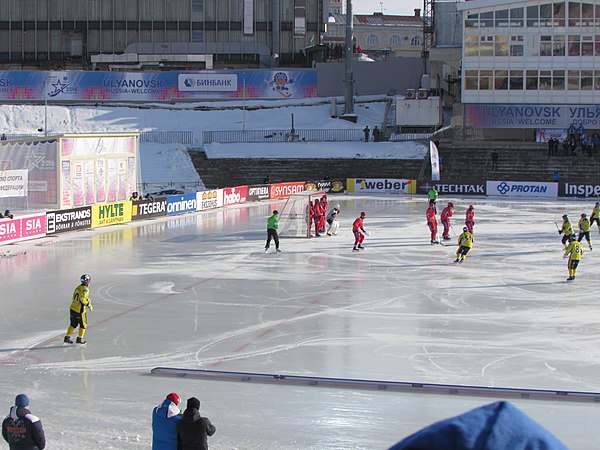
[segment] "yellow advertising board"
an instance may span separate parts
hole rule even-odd
[[[108,203],[104,204],[92,205],[92,228],[122,223],[126,223],[132,220],[132,201],[124,201],[122,202]]]

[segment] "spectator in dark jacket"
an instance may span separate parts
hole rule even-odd
[[[208,446],[207,437],[213,435],[216,431],[215,427],[208,418],[201,417],[199,412],[200,402],[197,398],[192,397],[187,400],[187,407],[181,420],[177,422],[178,440],[178,450],[208,450]]]
[[[182,417],[181,412],[178,406],[180,402],[180,398],[178,394],[174,393],[170,393],[162,403],[153,409],[152,418],[152,429],[153,433],[152,450],[177,450],[177,423]]]
[[[2,436],[9,445],[9,450],[41,450],[45,448],[46,444],[45,436],[41,421],[29,411],[29,399],[26,394],[20,394],[16,396],[15,405],[10,408],[9,414],[4,420],[2,424]]]

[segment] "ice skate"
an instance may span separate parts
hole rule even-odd
[[[282,251],[280,249],[276,249],[277,254],[278,253],[281,253]]]
[[[443,236],[443,240],[449,240],[452,239],[448,236]]]
[[[88,342],[84,339],[80,337],[77,337],[76,342],[77,344],[81,344],[82,345],[87,343]]]
[[[70,336],[65,336],[63,342],[69,344],[73,344],[73,341]]]
[[[438,244],[441,243],[437,240],[433,240],[432,239],[431,244]]]
[[[460,259],[458,262],[459,264],[464,262],[464,259]]]
[[[327,233],[327,236],[332,236],[332,234],[331,233]]]
[[[454,263],[458,263],[460,261],[458,258],[453,261]]]
[[[358,248],[354,247],[353,246],[353,251],[359,252],[358,251],[360,250]]]
[[[267,248],[269,247],[265,248],[265,250],[264,250],[266,254],[268,252],[269,248]]]
[[[363,247],[360,243],[358,246],[358,249],[364,249],[364,245]]]
[[[567,281],[573,281],[574,279],[574,277],[573,276],[569,276],[566,280]]]

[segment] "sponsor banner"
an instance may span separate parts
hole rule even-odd
[[[302,192],[305,190],[305,182],[290,182],[286,183],[277,183],[271,185],[270,194],[270,199],[286,198],[294,194]]]
[[[197,210],[197,200],[196,193],[189,193],[191,194],[186,194],[167,197],[167,215],[172,215],[198,211]]]
[[[430,141],[430,154],[431,172],[433,181],[440,181],[440,170],[439,153],[438,149],[436,145],[433,141]]]
[[[433,181],[426,181],[420,180],[418,187],[418,193],[422,193],[426,194],[433,186],[437,190],[439,194],[451,194],[460,196],[465,195],[486,195],[486,187],[484,183],[462,184],[441,183]]]
[[[559,186],[559,196],[570,197],[596,197],[596,198],[600,196],[600,184],[585,184],[561,183]]]
[[[10,170],[0,171],[0,197],[26,197],[28,192],[28,169],[22,170]]]
[[[377,193],[400,194],[416,194],[416,180],[400,179],[387,179],[365,178],[349,178],[347,181],[347,191],[351,193]]]
[[[520,196],[527,197],[550,197],[554,198],[558,196],[558,183],[554,182],[524,182],[502,181],[486,181],[487,195],[496,195],[508,197]]]
[[[92,205],[92,228],[122,223],[126,223],[132,220],[132,201],[125,201],[123,202],[119,202],[96,205]]]
[[[0,220],[0,242],[4,244],[34,238],[46,236],[46,215],[44,214],[29,215],[13,219],[4,219]]]
[[[197,210],[200,211],[222,207],[223,205],[223,189],[217,189],[213,190],[210,190],[198,192],[196,193],[197,203]]]
[[[552,138],[557,139],[561,142],[567,138],[567,129],[536,129],[535,132],[536,142],[548,142]]]
[[[248,186],[238,186],[236,187],[223,189],[223,206],[227,206],[232,205],[244,203],[247,201],[248,195]]]
[[[600,107],[596,105],[560,105],[538,104],[465,104],[465,125],[474,128],[549,128],[556,129],[560,128],[567,129],[573,124],[577,127],[581,125],[590,129],[600,129]]]
[[[72,209],[56,211],[51,211],[46,214],[46,220],[47,234],[52,234],[59,233],[81,229],[92,228],[92,210],[90,206]]]
[[[270,192],[271,186],[264,184],[262,185],[252,185],[248,186],[248,192],[247,201],[255,201],[266,200],[270,199]]]
[[[313,69],[280,70],[260,69],[239,70],[130,72],[72,71],[0,71],[0,100],[11,101],[90,101],[94,102],[109,101],[173,101],[179,99],[195,100],[208,99],[261,99],[306,98],[317,96],[317,71]]]
[[[136,201],[132,202],[132,220],[139,220],[148,218],[152,217],[156,217],[165,216],[167,213],[167,197],[161,198],[160,197],[153,200],[146,200]]]
[[[342,193],[346,190],[345,184],[345,180],[339,180],[337,179],[335,180],[308,181],[305,184],[305,190],[324,191],[330,193]]]

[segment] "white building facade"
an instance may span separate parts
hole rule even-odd
[[[486,126],[531,128],[542,127],[566,127],[575,122],[594,128],[600,128],[600,89],[600,0],[583,2],[536,0],[531,1],[497,0],[475,0],[456,5],[463,15],[462,86],[461,100],[465,107],[467,125],[477,127]],[[483,111],[498,118],[488,123],[480,117]],[[526,119],[523,123],[505,120],[510,117]]]

